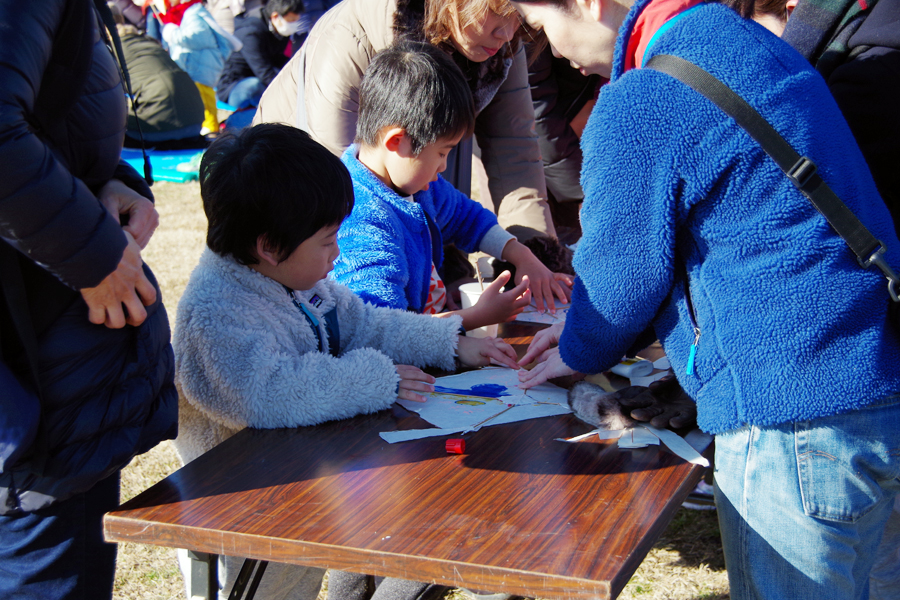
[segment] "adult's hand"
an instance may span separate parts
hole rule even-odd
[[[560,357],[558,347],[545,352],[540,362],[530,370],[521,370],[518,374],[520,383],[518,387],[522,389],[527,389],[545,382],[549,379],[565,376],[575,375],[579,373],[565,364]]]
[[[150,200],[134,191],[121,181],[117,179],[112,179],[101,188],[98,198],[111,215],[121,222],[122,215],[127,215],[127,223],[122,229],[131,234],[141,249],[145,248],[159,223],[159,216],[153,204]]]
[[[94,324],[105,324],[108,328],[118,329],[127,325],[138,326],[146,319],[147,314],[144,306],[152,304],[156,299],[156,289],[143,272],[139,246],[131,234],[125,231],[128,243],[116,270],[111,273],[96,287],[82,289],[81,294],[89,309],[88,318]]]
[[[492,361],[517,370],[520,366],[516,361],[516,354],[514,349],[507,343],[501,339],[492,337],[478,338],[460,336],[457,348],[457,354],[461,363],[466,366],[476,367],[489,365]]]
[[[426,398],[418,392],[430,392],[434,390],[434,386],[435,378],[416,367],[408,365],[396,365],[396,369],[400,378],[398,398],[418,402],[425,402]]]
[[[695,401],[684,392],[674,375],[668,375],[663,378],[650,384],[649,387],[637,386],[628,387],[615,393],[614,397],[628,414],[636,420],[649,423],[655,427],[678,429],[696,422],[697,411]]]

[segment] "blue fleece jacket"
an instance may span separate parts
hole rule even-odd
[[[467,253],[482,249],[491,253],[489,248],[482,248],[487,237],[502,240],[498,247],[513,237],[498,227],[496,216],[457,190],[440,176],[425,190],[413,195],[414,202],[402,197],[383,183],[357,159],[358,149],[354,144],[341,157],[352,177],[355,197],[355,204],[352,212],[341,226],[338,235],[340,254],[334,265],[333,279],[346,285],[364,300],[372,304],[421,312],[426,302],[430,279],[432,261],[440,273],[443,260],[443,244],[452,243]]]
[[[574,262],[578,277],[559,351],[565,363],[581,372],[598,372],[612,367],[646,326],[653,325],[684,389],[698,402],[698,422],[705,431],[719,433],[747,424],[771,425],[835,414],[867,405],[900,392],[900,341],[885,319],[889,301],[885,280],[877,269],[862,270],[844,242],[744,130],[706,99],[670,76],[646,68],[623,72],[624,51],[635,20],[648,2],[637,2],[619,32],[610,84],[604,86],[582,137],[584,205],[581,214],[583,234]],[[707,4],[684,16],[658,37],[645,55],[673,54],[692,61],[718,77],[753,105],[802,154],[815,160],[825,181],[888,248],[888,262],[900,267],[900,247],[889,216],[851,134],[823,80],[799,54],[763,28],[719,4]],[[696,338],[693,321],[699,330],[694,375],[685,374],[690,348]]]

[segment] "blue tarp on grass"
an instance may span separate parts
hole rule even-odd
[[[153,179],[157,181],[169,181],[181,183],[198,179],[199,156],[203,153],[204,149],[198,149],[159,151],[149,149],[147,153],[151,163]],[[136,169],[138,173],[143,174],[143,156],[139,149],[124,148],[120,156]],[[185,165],[180,171],[178,165]]]

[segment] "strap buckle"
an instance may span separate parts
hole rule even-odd
[[[860,261],[861,266],[867,269],[873,264],[880,269],[888,281],[888,290],[891,297],[894,302],[900,302],[900,279],[887,262],[884,257],[886,246],[879,240],[879,246],[867,261]]]
[[[801,190],[808,184],[817,171],[817,165],[809,158],[802,156],[797,161],[786,173],[787,176],[796,187]]]

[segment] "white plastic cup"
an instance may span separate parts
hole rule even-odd
[[[459,287],[462,307],[464,309],[474,306],[478,301],[483,291],[482,286],[479,282],[473,282],[460,285]],[[466,332],[468,336],[477,338],[488,337],[496,337],[498,333],[498,324],[492,324]],[[485,282],[486,285],[490,282]]]

